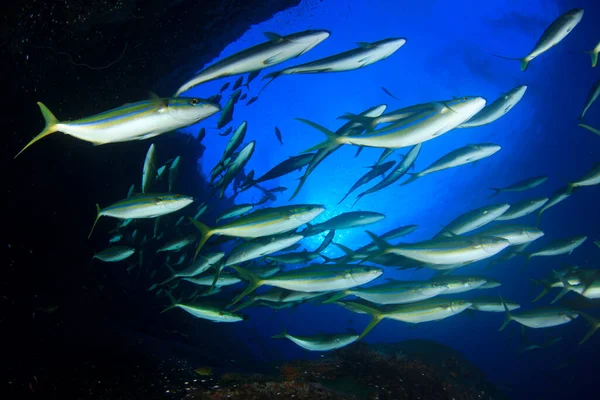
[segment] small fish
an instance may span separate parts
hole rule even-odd
[[[242,101],[246,99],[247,97],[247,93],[243,93],[240,97],[239,100]]]
[[[227,125],[232,120],[234,108],[234,103],[233,98],[230,98],[227,102],[220,115],[219,119],[217,123],[217,128],[220,129]]]
[[[588,95],[582,112],[579,118],[580,122],[583,123],[584,121],[584,117],[586,113],[591,106],[597,99],[600,94],[600,80],[599,80],[594,83],[594,84],[590,90],[589,94]]]
[[[124,260],[131,256],[135,253],[135,249],[130,247],[124,246],[112,246],[100,252],[94,254],[93,258],[98,259],[105,262],[116,262]]]
[[[243,76],[240,76],[240,77],[236,79],[232,87],[232,90],[236,90],[242,86],[243,78]]]
[[[283,338],[288,339],[299,346],[310,351],[330,351],[344,347],[356,341],[359,336],[357,333],[333,334],[324,334],[309,336],[298,336],[289,334],[283,327],[282,333],[271,337],[275,339],[281,339]]]
[[[392,94],[389,90],[382,86],[381,89],[389,96],[395,99],[400,100],[401,100],[401,99]]]
[[[88,237],[92,234],[93,230],[99,219],[103,216],[107,216],[115,218],[124,219],[154,218],[177,211],[189,205],[194,201],[192,197],[176,194],[141,194],[117,202],[102,209],[97,204],[97,215],[92,228]]]
[[[238,127],[228,142],[221,158],[221,159],[217,165],[225,166],[225,163],[228,158],[232,157],[236,149],[243,143],[247,130],[248,125],[247,121],[243,121]]]
[[[220,93],[224,92],[230,85],[230,82],[226,82],[226,83],[222,85],[220,89]]]
[[[469,308],[473,310],[481,311],[486,312],[505,312],[504,303],[510,311],[512,311],[520,308],[520,304],[515,302],[507,301],[503,301],[496,298],[481,297],[477,298],[468,300],[473,304]]]
[[[243,85],[248,88],[249,88],[249,84],[260,74],[260,70],[255,70],[257,71],[253,71],[248,74],[246,83]]]
[[[143,168],[142,185],[142,193],[146,193],[150,190],[150,186],[155,173],[155,160],[156,156],[154,144],[151,144],[147,152]]]
[[[235,105],[236,102],[237,103],[240,98],[242,93],[241,90],[242,89],[239,89],[237,90],[231,94],[231,99]]]
[[[202,142],[202,141],[206,135],[206,130],[203,126],[199,131],[197,136],[197,140],[200,142]]]
[[[128,192],[127,196],[128,198],[134,195],[135,193],[135,184],[132,184],[129,189]]]
[[[222,180],[219,185],[220,187],[220,191],[219,198],[223,198],[225,191],[229,185],[234,179],[238,173],[238,172],[242,171],[245,166],[249,161],[254,151],[256,141],[252,141],[245,146],[239,153],[235,159],[229,165],[227,170]]]
[[[123,235],[121,234],[115,234],[109,239],[109,243],[116,243],[120,241],[123,237]]]
[[[502,331],[511,321],[515,321],[527,327],[536,329],[543,328],[552,327],[568,323],[577,318],[580,315],[576,312],[567,308],[561,307],[542,307],[535,309],[521,312],[512,315],[507,305],[503,302],[506,314],[506,318],[498,331]]]
[[[285,249],[303,239],[303,236],[298,234],[281,234],[283,235],[278,235],[256,238],[240,244],[231,251],[221,266],[223,268],[228,266],[235,265],[274,253]]]
[[[592,50],[584,52],[591,56],[591,63],[592,67],[596,67],[598,60],[598,55],[600,51],[600,40],[595,47]]]
[[[162,246],[157,250],[157,254],[159,252],[174,251],[178,251],[182,249],[192,243],[196,240],[196,235],[189,235],[182,238],[174,239]]]
[[[224,213],[216,219],[216,223],[223,219],[226,219],[236,217],[247,213],[253,209],[255,205],[251,204],[241,204],[233,207]]]
[[[221,132],[218,133],[220,137],[221,136],[227,136],[233,131],[233,127],[229,126],[231,127],[228,127],[225,131]]]
[[[281,145],[283,145],[282,137],[281,132],[278,127],[275,127],[275,134],[277,138]]]
[[[181,157],[177,156],[171,165],[169,169],[169,178],[168,182],[169,192],[171,192],[172,191],[179,174],[179,168]]]
[[[257,101],[258,100],[258,96],[255,96],[251,98],[247,101],[249,102],[246,102],[246,106],[250,105]]]
[[[529,178],[510,185],[503,188],[489,188],[495,192],[488,198],[493,197],[503,192],[520,192],[532,189],[537,187],[547,181],[548,177],[546,176],[539,176],[537,177]]]
[[[374,179],[385,174],[393,165],[395,161],[390,161],[382,164],[373,166],[373,168],[362,176],[357,181],[350,189],[345,195],[338,203],[339,204],[343,202],[353,191],[357,189],[361,186],[368,183]]]
[[[242,321],[244,318],[239,315],[224,309],[219,308],[211,305],[191,305],[179,303],[174,303],[161,312],[162,313],[175,308],[179,308],[198,318],[209,320],[215,322],[224,322],[229,323]]]
[[[584,9],[573,9],[563,14],[552,23],[544,32],[542,36],[528,55],[523,58],[512,58],[495,55],[497,57],[512,60],[518,60],[521,64],[521,71],[525,71],[528,67],[529,62],[558,44],[562,40],[578,25],[582,18],[584,13]]]
[[[500,237],[509,241],[511,246],[516,246],[534,241],[544,236],[544,232],[535,227],[520,225],[497,225],[478,233],[479,235],[486,236]]]
[[[333,303],[346,296],[353,295],[367,301],[378,304],[403,304],[412,303],[425,300],[446,292],[449,288],[447,284],[427,281],[399,281],[391,279],[386,283],[364,288],[360,287],[340,292],[335,294],[322,303]]]
[[[16,158],[25,150],[36,142],[53,133],[60,132],[97,145],[147,139],[168,132],[194,124],[214,114],[220,110],[219,106],[205,100],[194,98],[155,98],[153,99],[125,105],[109,111],[74,121],[60,122],[43,103],[38,103],[46,124],[42,132],[31,140],[15,157]]]

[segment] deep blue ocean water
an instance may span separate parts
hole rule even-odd
[[[368,42],[390,37],[407,37],[406,45],[389,58],[363,69],[344,73],[289,76],[280,77],[267,87],[255,104],[235,109],[233,125],[249,121],[247,140],[258,141],[248,168],[260,175],[280,161],[322,140],[321,134],[293,119],[304,117],[334,130],[344,123],[336,118],[346,112],[358,113],[374,105],[389,104],[389,110],[436,99],[480,95],[490,102],[513,87],[524,84],[529,87],[522,101],[506,115],[490,125],[454,131],[426,143],[416,163],[417,172],[451,150],[467,144],[489,142],[501,145],[503,150],[473,166],[467,165],[429,175],[405,187],[394,185],[363,199],[353,208],[354,197],[360,189],[341,204],[337,204],[354,182],[378,159],[381,149],[365,149],[356,159],[354,146],[346,146],[324,161],[310,177],[294,202],[323,204],[328,209],[316,222],[353,209],[384,212],[386,219],[368,228],[381,233],[401,225],[418,224],[420,228],[406,240],[413,241],[428,239],[459,214],[495,202],[514,202],[537,196],[545,196],[588,171],[600,158],[598,137],[575,124],[588,92],[600,75],[581,50],[592,48],[598,40],[600,8],[595,2],[549,1],[500,1],[407,2],[381,1],[307,1],[249,30],[242,38],[222,51],[222,58],[264,40],[261,33],[269,31],[285,34],[306,29],[329,29],[332,36],[300,59],[286,62],[283,67],[353,48],[358,41]],[[384,321],[364,339],[369,342],[385,342],[416,338],[434,339],[460,350],[479,366],[493,383],[512,386],[514,398],[565,398],[573,388],[591,388],[590,383],[598,371],[598,336],[581,346],[577,344],[588,328],[582,319],[551,329],[529,330],[527,338],[532,343],[541,343],[553,336],[562,336],[562,342],[551,348],[519,355],[520,329],[514,322],[504,332],[497,332],[504,315],[485,313],[472,319],[462,315],[410,329],[400,322]],[[459,270],[457,274],[480,274],[500,280],[503,286],[490,290],[520,302],[525,308],[537,294],[529,279],[545,277],[565,263],[597,269],[598,251],[590,239],[570,256],[533,259],[525,272],[520,271],[524,259],[519,257],[487,271],[485,261]],[[347,328],[362,329],[369,319],[332,306],[303,305],[292,313],[282,312],[271,318],[271,310],[247,310],[251,321],[236,327],[241,338],[248,324],[266,337],[278,333],[283,323],[291,333],[339,332]],[[539,227],[547,234],[529,248],[533,249],[560,237],[583,235],[593,238],[600,236],[600,188],[589,186],[544,214]],[[546,27],[560,14],[574,7],[585,8],[585,17],[572,33],[554,49],[534,60],[526,72],[520,72],[518,62],[493,58],[492,53],[516,57],[528,53]],[[546,174],[550,179],[538,188],[522,193],[505,193],[488,200],[491,187],[502,187],[526,178]],[[207,172],[219,159],[227,140],[209,132],[204,142],[209,149],[198,165]],[[339,232],[334,240],[354,249],[370,241],[361,228]],[[265,187],[288,186],[275,204],[284,205],[301,174],[297,173],[266,183]],[[288,341],[271,342],[269,346],[290,357],[304,357],[308,354]],[[432,271],[397,271],[388,269],[384,276],[399,279],[423,279],[432,275]],[[217,81],[191,89],[186,95],[207,96],[217,91],[224,81]],[[238,203],[259,200],[260,192],[248,191],[236,198]],[[600,124],[598,105],[585,118],[590,125]],[[317,248],[319,236],[302,242],[307,249]],[[274,133],[275,125],[282,131],[284,146],[279,145]],[[536,213],[516,222],[535,225]],[[324,253],[330,256],[343,255],[333,245]],[[381,91],[382,85],[402,100],[394,100]],[[396,161],[408,150],[400,149],[389,158]],[[260,358],[262,347],[250,342]],[[260,84],[252,83],[250,98]],[[185,130],[194,136],[197,126]]]

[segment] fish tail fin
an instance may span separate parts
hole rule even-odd
[[[536,284],[544,285],[543,286],[543,288],[539,295],[531,302],[536,302],[546,295],[549,291],[551,289],[551,285],[547,282],[539,280],[532,279],[532,281]]]
[[[532,59],[526,58],[528,57],[522,58],[515,58],[502,56],[495,54],[493,54],[494,56],[502,59],[519,61],[520,63],[520,67],[522,72],[526,71],[528,67],[528,65],[531,60]]]
[[[320,256],[325,262],[326,263],[334,263],[336,262],[332,259],[324,255],[320,254]]]
[[[249,282],[249,286],[232,301],[231,305],[238,303],[242,298],[253,292],[258,288],[264,284],[260,277],[254,273],[246,269],[236,266],[230,266],[230,268],[234,269],[241,277]]]
[[[365,336],[383,319],[383,315],[380,311],[375,308],[371,307],[367,305],[356,303],[352,303],[352,310],[355,311],[365,313],[371,315],[372,318],[370,322],[363,331],[357,339],[358,340],[362,339]]]
[[[289,201],[292,201],[298,194],[306,181],[306,179],[309,177],[305,174],[300,178],[297,179],[301,182],[299,182],[295,190],[292,195],[289,199]]]
[[[353,203],[351,207],[354,207],[359,200],[364,196],[366,192],[364,192],[357,195],[357,196],[354,203]]]
[[[266,87],[272,83],[277,77],[281,76],[283,71],[281,70],[279,71],[272,72],[270,73],[265,75],[262,79],[263,81],[267,79],[269,79],[270,80],[264,84],[266,85],[263,86],[255,97],[259,97]]]
[[[97,215],[94,222],[92,227],[88,236],[88,240],[90,238],[92,234],[97,223],[101,216],[100,211],[101,213],[101,209],[99,205],[97,204],[96,203]]]
[[[14,157],[15,159],[25,150],[36,142],[49,135],[58,131],[57,126],[59,123],[59,121],[46,106],[42,102],[37,102],[39,107],[45,120],[45,126],[41,133],[36,136]]]
[[[333,132],[326,128],[312,121],[305,119],[299,118],[295,118],[296,120],[304,123],[314,128],[322,133],[326,136],[326,140],[321,143],[303,151],[300,153],[309,153],[320,149],[329,147],[333,145],[340,144],[344,144],[339,141],[340,137]]]
[[[599,52],[597,48],[594,49],[585,53],[590,54],[592,67],[596,67],[598,60],[598,56]]]
[[[598,135],[600,135],[600,130],[597,129],[585,124],[581,123],[577,125],[592,132]]]
[[[223,268],[222,268],[221,264],[217,266],[215,266],[215,275],[213,281],[211,285],[208,289],[206,293],[209,294],[213,292],[214,289],[215,291],[216,286]]]
[[[501,191],[501,189],[497,188],[489,188],[489,189],[494,191],[495,192],[488,197],[489,198],[490,198],[494,197],[500,193]]]
[[[598,320],[594,318],[586,313],[580,312],[577,313],[584,318],[585,318],[588,323],[590,323],[591,327],[584,337],[579,343],[580,345],[587,341],[600,327],[600,320]]]
[[[348,261],[352,261],[355,257],[356,256],[356,252],[351,249],[350,248],[339,243],[333,243],[333,244],[345,253],[346,257],[341,263],[343,263],[348,260]]]
[[[410,178],[399,184],[401,185],[398,186],[403,186],[407,184],[416,181],[419,177],[423,176],[418,173],[406,173],[411,176],[410,177]]]
[[[554,299],[551,303],[552,304],[553,304],[560,299],[570,291],[573,290],[573,286],[569,284],[568,280],[566,279],[564,275],[561,274],[555,270],[553,270],[553,272],[557,278],[559,278],[563,286],[562,290],[560,292]]]
[[[339,119],[348,120],[359,124],[363,126],[368,131],[372,131],[376,128],[377,122],[377,118],[353,114],[354,113],[346,113],[336,118]]]
[[[205,224],[190,217],[188,217],[189,221],[201,232],[201,237],[196,249],[193,260],[196,259],[201,249],[206,242],[213,234],[213,232],[210,227]]]
[[[169,291],[166,291],[166,293],[171,303],[171,305],[167,307],[163,310],[162,309],[161,314],[165,312],[173,309],[179,306],[180,305],[174,297]]]
[[[392,247],[388,242],[383,239],[372,232],[367,230],[365,232],[370,236],[373,241],[379,248],[385,252],[387,250]]]
[[[350,295],[351,294],[349,290],[343,290],[336,293],[329,298],[323,301],[322,304],[327,304],[334,303],[341,299]]]
[[[251,305],[255,302],[255,300],[254,298],[250,298],[244,302],[241,303],[236,307],[231,310],[233,312],[237,312]]]
[[[287,332],[284,325],[283,327],[282,325],[282,332],[280,334],[274,335],[270,338],[277,339],[282,339],[287,337]]]
[[[500,331],[504,330],[507,325],[509,324],[512,319],[512,316],[509,309],[504,301],[500,295],[500,298],[506,313],[506,316],[504,321],[502,325],[499,330]]]

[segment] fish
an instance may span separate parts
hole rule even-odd
[[[253,238],[273,235],[290,231],[295,229],[311,221],[323,212],[326,209],[320,205],[299,204],[268,208],[258,210],[215,228],[212,228],[199,221],[191,220],[191,221],[201,233],[201,238],[196,250],[195,258],[203,246],[210,237],[214,235],[220,235],[247,238]]]
[[[194,216],[193,219],[196,220],[202,216],[204,212],[208,209],[208,206],[206,204],[202,203],[198,208],[197,212]]]
[[[228,266],[235,265],[274,253],[284,249],[298,242],[304,238],[303,235],[297,234],[285,234],[279,235],[255,238],[241,244],[234,248],[228,255],[221,267],[223,268]]]
[[[232,286],[237,284],[241,282],[241,279],[234,275],[223,273],[218,274],[210,275],[203,275],[192,277],[186,277],[182,278],[182,280],[201,286],[208,286],[217,288],[227,286]]]
[[[129,189],[128,192],[127,196],[128,198],[134,195],[135,193],[135,184],[132,184]]]
[[[517,219],[528,215],[537,210],[549,201],[547,197],[537,197],[531,199],[522,201],[512,204],[508,210],[500,216],[496,218],[496,221],[504,221]]]
[[[585,102],[585,104],[579,119],[582,124],[584,121],[584,117],[586,113],[591,106],[597,99],[600,94],[600,80],[597,80],[593,85],[589,92]]]
[[[315,128],[326,136],[325,141],[303,151],[302,153],[310,152],[338,144],[343,145],[354,145],[381,148],[398,148],[407,147],[422,143],[445,134],[468,120],[485,106],[486,100],[480,97],[464,97],[438,104],[433,110],[419,113],[400,121],[395,125],[371,132],[367,135],[350,135],[344,136],[338,135],[308,120],[297,118],[295,119]]]
[[[135,253],[135,249],[127,246],[112,246],[104,250],[94,254],[93,259],[98,259],[105,262],[116,262],[124,260],[130,257]]]
[[[229,185],[234,179],[238,172],[242,171],[243,169],[250,159],[254,151],[256,141],[251,141],[241,150],[233,162],[229,165],[227,170],[220,184],[220,191],[219,198],[223,198],[226,189]]]
[[[340,119],[353,121],[360,124],[368,132],[375,130],[378,125],[390,123],[388,127],[397,126],[397,123],[402,123],[402,121],[418,114],[422,114],[427,111],[433,111],[437,108],[439,108],[439,103],[443,104],[448,102],[451,100],[444,100],[442,101],[435,101],[426,103],[422,103],[402,108],[375,116],[361,115],[356,115],[352,113],[345,113],[337,118]]]
[[[309,351],[330,351],[344,347],[356,341],[359,336],[357,333],[329,334],[323,334],[308,336],[298,336],[289,334],[283,327],[282,333],[271,337],[274,339],[288,339],[297,345]]]
[[[224,92],[230,85],[230,82],[227,82],[223,84],[220,89],[220,93]]]
[[[248,126],[247,121],[243,121],[238,127],[228,142],[221,158],[217,165],[225,166],[225,160],[232,156],[237,148],[243,143],[245,136],[247,132],[247,128]]]
[[[205,319],[211,321],[221,323],[231,323],[245,320],[242,316],[221,308],[206,304],[195,304],[193,305],[189,304],[175,303],[160,312],[163,313],[175,308],[179,308],[183,310],[197,318]]]
[[[335,303],[354,312],[368,314],[371,316],[372,320],[363,331],[357,340],[361,339],[367,334],[383,319],[391,319],[408,323],[416,324],[425,322],[441,320],[460,313],[472,305],[468,300],[442,299],[438,299],[434,298],[415,303],[387,305],[376,307],[370,304],[366,304],[346,301]]]
[[[589,299],[596,299],[600,298],[600,272],[594,270],[592,275],[584,279],[578,279],[579,283],[577,284],[570,284],[568,278],[554,270],[555,275],[559,278],[562,285],[562,290],[551,303],[552,304],[559,300],[570,291],[575,292]]]
[[[225,77],[252,72],[259,71],[263,69],[302,55],[309,51],[330,36],[329,31],[319,30],[308,30],[284,36],[269,32],[264,33],[268,41],[254,46],[234,54],[219,61],[202,70],[179,88],[175,94],[175,97],[192,88],[205,82]]]
[[[251,204],[241,204],[233,207],[225,212],[215,220],[218,222],[223,219],[233,218],[247,213],[253,209],[255,205]]]
[[[283,145],[282,137],[281,132],[278,127],[275,127],[275,134],[277,138],[281,145]]]
[[[331,218],[324,222],[313,225],[308,224],[308,229],[302,233],[306,236],[312,236],[324,231],[348,229],[356,227],[363,226],[375,223],[385,218],[385,215],[377,212],[363,211],[355,211],[353,212],[346,212]]]
[[[593,49],[589,51],[584,52],[588,54],[589,54],[591,58],[591,64],[593,68],[596,67],[598,60],[598,55],[600,51],[600,40]]]
[[[563,239],[556,240],[545,246],[541,249],[535,252],[529,253],[526,257],[526,263],[530,262],[530,259],[534,257],[545,256],[552,256],[566,254],[570,255],[574,250],[580,246],[587,240],[587,236],[574,236]]]
[[[226,253],[220,252],[217,252],[199,256],[189,267],[182,271],[178,272],[174,270],[167,265],[171,273],[171,277],[162,282],[160,285],[164,285],[169,282],[175,279],[182,278],[188,278],[200,275],[211,267],[219,263],[224,257]]]
[[[102,209],[96,204],[97,215],[88,237],[90,237],[99,219],[104,216],[123,219],[153,218],[172,213],[186,207],[194,201],[192,197],[176,194],[139,194],[112,204]]]
[[[24,151],[38,141],[57,131],[97,145],[147,139],[168,132],[192,125],[216,113],[221,109],[218,105],[202,99],[201,98],[157,98],[124,105],[115,109],[74,121],[60,122],[42,102],[37,103],[45,120],[45,126],[41,133],[34,137],[15,157],[16,158]]]
[[[366,173],[362,176],[356,182],[345,195],[338,203],[339,204],[343,202],[352,192],[361,186],[380,176],[382,176],[392,167],[395,162],[391,160],[390,162],[386,162],[380,165],[376,165]]]
[[[340,292],[335,294],[322,303],[333,303],[346,296],[352,295],[372,303],[381,304],[404,304],[417,302],[432,298],[447,291],[449,286],[442,283],[427,281],[399,281],[391,279],[386,283],[364,288],[360,287]]]
[[[495,220],[509,209],[510,205],[506,203],[500,203],[478,208],[465,213],[461,215],[445,226],[442,231],[437,234],[436,237],[444,236],[449,237],[464,234],[480,228]]]
[[[169,177],[168,182],[169,192],[171,192],[172,191],[178,176],[181,157],[177,156],[172,163],[169,169]]]
[[[273,303],[290,303],[295,304],[323,296],[330,292],[302,292],[273,287],[268,290],[260,294],[256,294],[247,297],[249,299],[233,308],[232,311],[236,312],[253,304],[258,301],[267,301]],[[262,275],[263,277],[267,276]]]
[[[243,78],[245,77],[241,76],[238,78],[237,78],[232,87],[232,90],[236,90],[242,86]]]
[[[233,102],[233,103],[237,103],[241,96],[241,93],[242,95],[241,89],[237,89],[231,94],[231,98]]]
[[[387,58],[393,54],[403,46],[406,42],[406,38],[390,38],[371,43],[359,42],[357,48],[334,55],[303,64],[293,66],[274,72],[267,74],[262,80],[270,79],[269,84],[278,77],[283,75],[325,73],[350,71],[362,68]]]
[[[115,234],[109,239],[109,243],[116,243],[120,241],[123,237],[123,235],[121,234]]]
[[[315,153],[311,160],[310,160],[306,170],[301,178],[299,183],[289,201],[293,200],[297,195],[309,176],[322,161],[342,146],[335,144],[335,145],[321,149]],[[344,136],[349,135],[355,132],[360,133],[364,131],[362,124],[353,121],[349,121],[336,131],[336,135]],[[376,117],[381,115],[387,107],[386,105],[380,105],[368,109],[361,113],[360,116]],[[313,153],[307,152],[307,153],[311,154]]]
[[[247,97],[247,93],[245,93],[241,95],[239,99],[241,101],[246,99]]]
[[[569,187],[574,188],[597,185],[600,184],[600,162],[595,163],[591,170],[587,173],[581,178],[573,182],[569,182]]]
[[[502,188],[489,188],[495,192],[488,198],[493,197],[503,192],[520,192],[538,187],[542,184],[547,181],[548,177],[546,176],[539,176],[537,177],[529,178],[510,185],[506,187]]]
[[[574,8],[563,14],[558,18],[545,30],[543,34],[529,54],[522,58],[512,58],[495,55],[495,56],[506,59],[520,61],[521,67],[521,71],[526,71],[530,62],[534,59],[552,48],[562,41],[579,23],[583,17],[584,13],[583,9]]]
[[[397,181],[409,171],[413,167],[422,145],[417,143],[407,154],[402,161],[398,163],[394,169],[380,182],[364,192],[360,193],[357,197],[353,205],[353,206],[365,195],[374,193],[391,185]]]
[[[396,96],[393,95],[389,90],[382,86],[381,89],[389,96],[395,99],[400,100],[402,100]]]
[[[234,106],[235,103],[233,97],[230,97],[227,102],[223,108],[219,118],[217,122],[217,128],[220,129],[227,125],[232,119],[233,118]]]
[[[199,131],[197,136],[197,140],[200,142],[202,142],[202,141],[206,135],[206,130],[203,126]]]
[[[487,283],[488,279],[483,277],[473,276],[437,276],[430,279],[430,282],[435,283],[439,285],[444,285],[448,288],[442,293],[446,295],[457,294],[462,293],[480,288]]]
[[[196,240],[196,235],[188,235],[183,237],[172,240],[168,242],[157,250],[157,253],[161,252],[172,251],[178,251],[184,248]]]
[[[233,130],[232,126],[228,127],[225,131],[218,133],[220,137],[221,136],[228,136]]]
[[[544,236],[544,232],[537,228],[523,225],[496,225],[479,233],[479,235],[488,236],[501,237],[509,241],[510,245],[514,246],[532,242]]]
[[[249,187],[250,186],[270,180],[275,179],[288,174],[297,170],[300,170],[310,163],[314,155],[310,153],[304,154],[290,157],[275,166],[263,175],[255,180],[250,179]]]
[[[408,173],[411,177],[400,185],[405,185],[414,181],[423,176],[443,170],[471,163],[475,164],[480,160],[489,157],[502,149],[500,146],[492,143],[481,143],[479,144],[471,144],[457,149],[443,156],[429,166],[424,170],[418,173]]]
[[[146,193],[150,190],[150,186],[155,173],[155,160],[156,156],[154,144],[151,144],[147,152],[143,168],[142,183],[142,193]]]
[[[231,266],[241,277],[249,282],[248,287],[233,300],[231,304],[235,304],[241,299],[254,291],[264,285],[272,286],[288,290],[310,292],[310,293],[343,290],[358,286],[370,282],[383,274],[383,270],[380,268],[367,266],[362,266],[351,264],[338,264],[334,266],[321,264],[315,264],[315,265],[294,270],[281,272],[266,278],[261,277],[246,269],[236,266]]]
[[[527,85],[522,85],[512,89],[487,106],[469,120],[457,127],[460,128],[470,128],[489,124],[495,121],[510,111],[516,104],[520,102],[527,89]]]
[[[309,262],[319,257],[320,256],[319,252],[310,252],[306,250],[299,252],[293,252],[281,254],[271,255],[264,258],[271,261],[278,262],[284,264],[304,264]]]
[[[370,231],[366,231],[377,244],[381,250],[380,254],[398,254],[425,263],[437,265],[440,264],[456,264],[477,261],[491,257],[503,250],[511,244],[504,238],[476,236],[464,237],[438,238],[410,244],[402,244],[393,246],[389,244]]]
[[[543,328],[552,327],[568,323],[577,318],[579,313],[564,307],[548,306],[550,307],[541,307],[526,311],[522,311],[517,314],[511,314],[511,313],[507,305],[503,303],[506,314],[506,318],[498,331],[502,331],[511,321],[515,321],[527,327],[536,329]]]
[[[469,309],[486,312],[505,312],[504,303],[510,311],[512,311],[520,308],[520,304],[515,302],[507,301],[503,301],[499,299],[495,298],[485,297],[480,297],[468,300],[473,304],[469,308]]]
[[[585,124],[580,123],[578,126],[588,130],[598,135],[600,135],[600,130]]]
[[[246,102],[246,106],[250,105],[257,101],[258,100],[258,96],[255,96],[251,98]]]
[[[576,188],[572,187],[571,185],[567,185],[566,187],[560,188],[553,193],[550,198],[538,212],[538,215],[536,225],[539,225],[540,220],[543,213],[550,208],[556,205],[570,197]]]

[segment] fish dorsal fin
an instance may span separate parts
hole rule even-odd
[[[369,49],[375,47],[373,44],[366,42],[357,42],[357,45],[362,48]]]
[[[157,107],[158,111],[164,109],[168,107],[168,100],[164,99],[162,99],[155,93],[149,90],[148,94],[150,102]]]
[[[460,235],[458,235],[452,231],[446,228],[445,226],[441,225],[443,234],[444,233],[446,233],[452,237],[457,238],[455,237],[460,237]]]
[[[263,32],[264,35],[268,40],[276,42],[284,40],[284,37],[276,33],[270,32]]]

